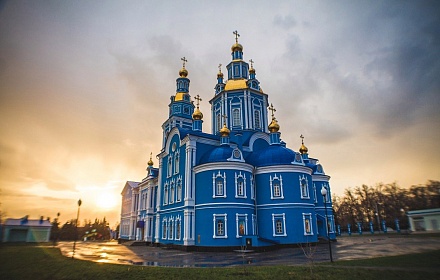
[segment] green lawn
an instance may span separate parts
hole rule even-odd
[[[2,245],[0,249],[0,279],[91,279],[95,280],[106,279],[223,279],[353,279],[440,279],[440,250],[418,254],[414,254],[392,257],[384,257],[365,260],[339,261],[333,264],[327,263],[321,263],[313,265],[311,273],[310,266],[241,266],[230,268],[170,268],[107,264],[103,264],[73,259],[63,256],[57,248],[32,246],[26,246]]]

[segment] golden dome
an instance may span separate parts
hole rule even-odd
[[[303,154],[307,153],[308,152],[308,148],[303,144],[302,144],[299,150],[300,153]]]
[[[150,167],[154,165],[154,162],[152,160],[152,153],[150,153],[150,159],[147,164],[148,164],[149,168]]]
[[[188,73],[188,71],[183,67],[179,72],[179,76],[182,77],[187,77]]]
[[[236,80],[228,80],[226,83],[225,89],[226,91],[231,90],[244,89],[248,88],[247,81],[248,80],[242,79],[238,79]]]
[[[223,137],[228,137],[230,133],[230,131],[226,126],[226,125],[225,123],[222,129],[220,129],[220,135]]]
[[[232,52],[237,51],[241,51],[239,52],[243,51],[243,46],[241,44],[237,43],[236,42],[233,46],[232,44],[231,50]]]
[[[192,115],[193,120],[202,120],[203,116],[202,112],[200,111],[198,107],[197,107]]]
[[[253,68],[252,67],[249,71],[249,73],[254,74],[255,74],[255,69]]]
[[[278,132],[280,128],[280,127],[276,119],[274,118],[272,118],[272,121],[268,127],[268,128],[271,133]]]
[[[177,92],[175,97],[174,101],[180,101],[184,100],[184,96],[188,93],[182,92]]]
[[[224,75],[223,74],[220,70],[217,75],[218,78],[222,77],[222,79]]]

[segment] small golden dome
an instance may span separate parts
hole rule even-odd
[[[308,152],[308,148],[303,144],[302,144],[299,150],[300,153],[303,154],[307,153]]]
[[[179,72],[179,76],[182,77],[187,77],[188,73],[188,71],[183,67]]]
[[[150,167],[154,165],[154,162],[152,160],[152,153],[150,153],[150,159],[147,164],[148,164],[149,168]]]
[[[254,74],[255,74],[255,69],[253,68],[252,67],[249,71],[249,73]]]
[[[220,78],[221,77],[222,79],[224,75],[223,74],[220,70],[217,74],[217,77]]]
[[[272,118],[272,121],[268,127],[268,128],[271,133],[278,132],[280,128],[280,127],[276,119],[274,118]]]
[[[228,137],[230,133],[230,131],[226,126],[226,125],[225,123],[222,129],[220,129],[220,135],[223,137]]]
[[[192,115],[193,120],[202,120],[203,116],[202,112],[200,111],[198,107],[197,107]]]
[[[232,52],[237,51],[241,51],[239,52],[243,51],[243,46],[241,44],[237,43],[236,42],[233,46],[232,44],[231,50]]]

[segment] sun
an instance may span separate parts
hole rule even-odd
[[[100,208],[107,209],[114,208],[117,204],[117,199],[115,195],[110,193],[102,193],[104,194],[100,194],[96,199],[96,205]]]

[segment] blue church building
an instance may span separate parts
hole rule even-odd
[[[163,134],[162,148],[158,156],[158,167],[154,163],[150,154],[146,177],[140,181],[127,181],[122,191],[122,206],[119,239],[124,240],[136,240],[159,246],[170,246],[190,250],[229,250],[245,247],[259,249],[268,247],[317,242],[319,237],[335,239],[335,230],[328,176],[316,158],[309,157],[308,150],[303,141],[298,151],[288,148],[281,138],[280,126],[275,116],[276,109],[269,103],[268,96],[261,88],[252,61],[246,62],[243,58],[243,46],[238,43],[238,33],[234,32],[236,37],[231,49],[231,60],[226,67],[227,79],[225,79],[220,64],[214,92],[209,101],[211,108],[211,133],[203,131],[203,115],[200,108],[200,96],[191,97],[186,59],[182,58],[183,66],[176,81],[176,93],[171,97],[168,119],[162,124]],[[324,189],[328,195],[321,195]]]

